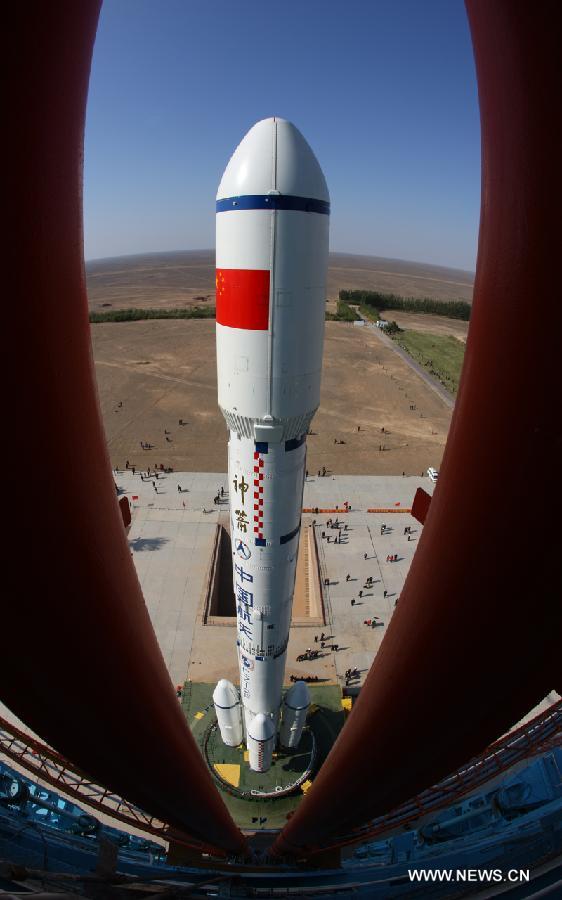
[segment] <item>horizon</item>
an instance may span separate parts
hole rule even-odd
[[[274,2],[212,0],[197,8],[180,0],[104,0],[94,49],[85,126],[84,201],[85,256],[88,261],[149,253],[175,252],[214,245],[215,193],[229,159],[247,131],[257,121],[274,114],[294,122],[310,144],[324,172],[331,195],[331,252],[401,260],[470,272],[475,270],[480,205],[480,130],[475,69],[467,19],[462,0],[430,0],[422,6],[413,0],[350,0],[345,9],[319,0]],[[286,53],[272,65],[272,41]]]
[[[355,253],[349,251],[335,250],[330,249],[329,257],[340,255],[367,259],[409,264],[444,270],[460,272],[475,277],[475,270],[463,269],[456,266],[446,266],[421,260],[404,259],[404,258]],[[84,259],[85,265],[92,263],[108,262],[112,260],[125,259],[133,259],[138,257],[155,256],[163,256],[181,254],[215,254],[215,248],[208,247],[206,248],[188,248],[173,250],[144,251]]]

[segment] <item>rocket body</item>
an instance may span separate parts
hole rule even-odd
[[[298,550],[306,460],[306,435],[319,402],[325,311],[329,210],[329,198],[324,176],[309,145],[292,123],[274,118],[256,123],[238,147],[225,170],[217,196],[216,277],[218,400],[229,430],[228,460],[231,531],[241,696],[246,734],[252,734],[251,724],[259,713],[269,717],[277,730],[285,668]]]

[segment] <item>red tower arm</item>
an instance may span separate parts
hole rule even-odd
[[[483,162],[481,225],[473,310],[460,389],[439,478],[423,533],[395,614],[354,710],[314,784],[274,845],[274,853],[298,853],[383,813],[453,771],[513,725],[554,686],[560,690],[561,602],[562,592],[560,558],[554,546],[559,532],[561,439],[559,368],[562,326],[559,295],[561,180],[560,88],[559,71],[561,37],[558,3],[521,0],[468,0],[468,10],[475,51],[481,110]]]
[[[15,567],[16,585],[2,605],[3,648],[0,657],[0,692],[3,701],[30,727],[74,763],[145,810],[210,845],[230,851],[243,851],[246,843],[224,807],[183,716],[159,649],[132,563],[115,492],[97,398],[90,341],[82,243],[82,175],[84,122],[90,64],[100,4],[97,0],[59,0],[55,3],[16,4],[6,52],[12,54],[11,110],[6,119],[5,143],[12,157],[7,170],[13,194],[12,214],[8,221],[13,250],[5,262],[15,276],[16,290],[6,302],[13,319],[5,333],[15,354],[12,367],[20,379],[14,428],[19,447],[12,463],[27,485],[15,500],[12,533],[24,556],[19,569],[11,556],[5,559],[5,568]]]

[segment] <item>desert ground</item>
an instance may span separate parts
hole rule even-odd
[[[162,464],[177,471],[226,472],[227,430],[217,404],[215,329],[213,320],[155,320],[92,325],[92,341],[101,405],[112,466],[123,468],[126,462],[143,468]],[[329,474],[419,474],[430,465],[439,467],[452,413],[438,396],[428,388],[392,348],[385,345],[374,328],[360,328],[344,322],[326,322],[321,406],[314,420],[308,443],[308,467],[311,475],[324,467]],[[152,449],[143,450],[140,442],[152,444]]]
[[[226,427],[217,405],[215,338],[213,320],[149,320],[92,325],[92,339],[100,399],[112,464],[121,468],[128,461],[144,468],[160,463],[177,471],[226,472]],[[308,465],[311,475],[324,467],[330,474],[419,474],[430,465],[439,467],[452,413],[445,404],[380,337],[377,329],[356,327],[342,322],[327,322],[321,403],[308,440]],[[179,253],[153,254],[96,261],[87,265],[90,308],[95,310],[140,307],[176,308],[207,304],[214,307],[214,251],[191,251]],[[376,289],[404,295],[472,300],[472,273],[403,261],[332,253],[328,273],[328,309],[341,288]],[[392,318],[407,327],[466,337],[467,323],[436,317],[392,312]],[[153,445],[144,451],[140,442]]]
[[[381,310],[381,317],[388,320],[394,320],[401,328],[443,336],[450,335],[465,343],[467,338],[469,322],[435,315],[404,312],[395,310]]]
[[[215,262],[214,251],[206,250],[136,256],[94,261],[87,264],[87,277],[90,308],[98,312],[105,308],[158,307],[178,308],[215,303]],[[399,260],[330,253],[327,291],[329,300],[336,300],[340,289],[360,289],[373,290],[415,297],[432,297],[443,300],[472,300],[473,273]]]

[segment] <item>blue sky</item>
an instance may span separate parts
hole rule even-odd
[[[326,175],[332,202],[330,249],[426,262],[468,269],[475,267],[480,197],[480,130],[474,64],[466,14],[460,0],[192,0],[104,0],[95,47],[87,112],[84,191],[85,251],[87,259],[137,253],[214,247],[214,197],[225,165],[244,134],[258,120],[275,114],[293,121],[311,144]]]

